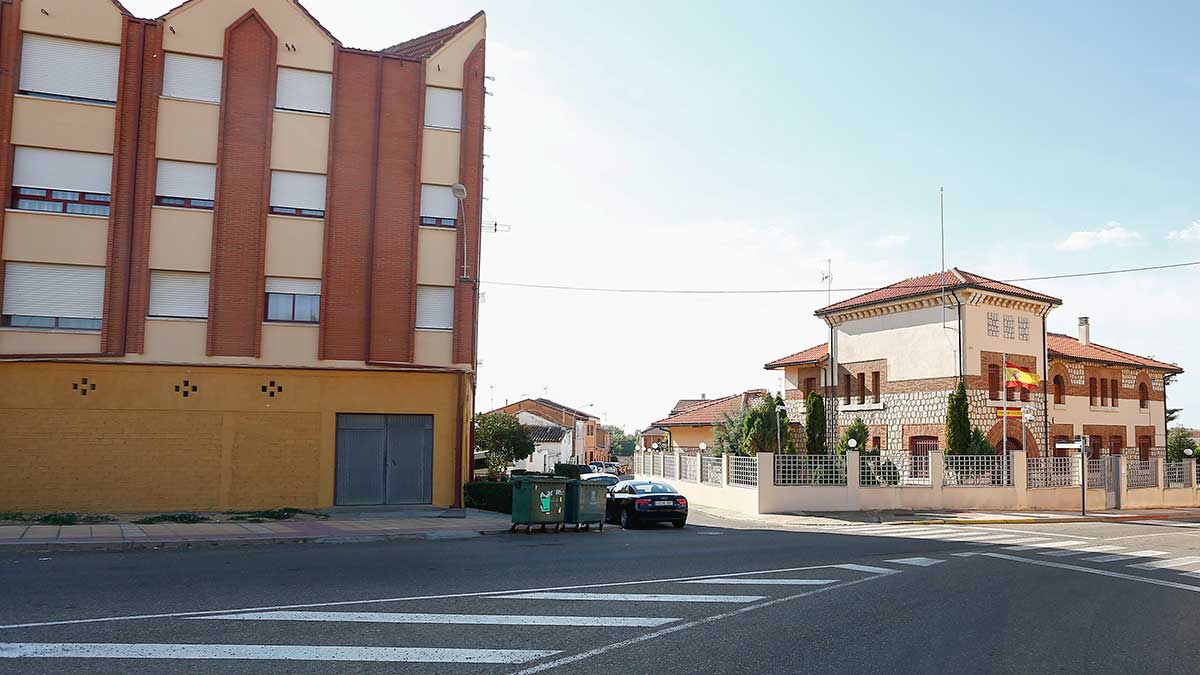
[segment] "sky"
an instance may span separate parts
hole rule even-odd
[[[378,49],[465,19],[483,8],[488,17],[486,124],[485,217],[509,228],[484,235],[477,408],[487,410],[527,396],[545,396],[634,431],[666,415],[676,400],[780,387],[779,376],[761,364],[825,341],[826,327],[812,312],[827,303],[826,292],[765,295],[621,294],[511,287],[502,283],[645,289],[817,289],[828,258],[835,288],[875,287],[939,269],[939,189],[945,189],[946,264],[1001,279],[1200,261],[1200,72],[1192,29],[1200,23],[1200,3],[764,2],[630,2],[306,0],[304,6],[347,46]],[[1200,427],[1199,266],[1153,272],[1024,283],[1065,302],[1049,316],[1049,330],[1075,334],[1078,316],[1091,316],[1093,342],[1180,364],[1187,371],[1168,391],[1168,405],[1184,409],[1180,422]],[[176,0],[124,0],[134,14],[158,17]]]

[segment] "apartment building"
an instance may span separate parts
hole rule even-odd
[[[1166,446],[1166,385],[1171,377],[1183,371],[1176,365],[1133,354],[1093,342],[1088,318],[1080,318],[1078,337],[1046,332],[1045,317],[1062,302],[1057,298],[953,268],[945,272],[908,279],[828,306],[815,312],[829,327],[830,341],[765,364],[766,369],[784,371],[790,421],[803,423],[804,400],[812,390],[824,394],[839,431],[860,416],[869,428],[871,448],[920,454],[944,446],[947,398],[962,379],[968,392],[971,423],[986,432],[993,445],[1035,454],[1055,453],[1054,445],[1082,435],[1105,452],[1148,457]],[[1037,375],[1042,383],[1035,391],[1006,386],[1004,358],[1008,364]],[[1033,416],[1030,423],[1001,417],[1001,408],[1024,408]]]
[[[475,374],[482,172],[485,19],[483,15],[375,52],[345,46],[296,0],[188,0],[157,19],[135,18],[114,0],[0,0],[0,179],[11,189],[7,208],[0,212],[0,427],[0,509],[158,510],[385,504],[459,504],[469,462]]]
[[[516,416],[523,412],[530,412],[541,418],[573,430],[574,460],[579,463],[587,463],[593,461],[609,461],[610,441],[608,432],[603,429],[600,418],[587,412],[572,408],[545,398],[527,398],[504,406],[493,411]]]

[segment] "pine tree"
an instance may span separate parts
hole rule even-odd
[[[805,449],[808,454],[828,454],[826,438],[826,412],[824,398],[814,390],[809,395],[806,401],[805,430]]]
[[[952,454],[967,454],[971,443],[971,428],[968,409],[968,399],[964,383],[960,381],[953,393],[949,395],[946,417],[946,445],[945,452]]]
[[[865,454],[877,454],[877,451],[873,453],[867,446],[867,441],[869,434],[868,428],[860,417],[856,417],[850,425],[845,428],[837,446],[837,453],[843,455],[850,449],[848,442],[851,438],[855,439],[856,445],[853,449]]]

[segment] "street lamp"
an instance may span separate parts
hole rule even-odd
[[[698,448],[699,446],[699,449],[702,454],[706,451],[708,445],[704,442],[700,442]]]
[[[777,417],[776,415],[777,437],[777,454],[782,454],[781,428],[782,426],[779,419],[779,413],[784,413],[784,418],[786,421],[786,414],[787,408],[785,404],[781,403],[776,406]]]
[[[459,217],[463,227],[463,254],[462,275],[461,279],[465,281],[470,279],[468,272],[468,254],[467,247],[468,241],[466,216],[464,202],[468,195],[466,187],[461,183],[456,183],[450,187],[452,195],[456,200],[458,207]]]

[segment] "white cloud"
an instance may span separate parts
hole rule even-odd
[[[908,243],[911,238],[911,234],[906,232],[904,233],[896,233],[883,235],[875,240],[872,245],[878,248],[889,249],[901,247]]]
[[[1141,239],[1141,235],[1137,232],[1126,229],[1117,222],[1109,222],[1105,227],[1092,231],[1074,231],[1064,240],[1056,244],[1056,249],[1064,251],[1079,251],[1092,249],[1101,246],[1126,246]]]
[[[1175,231],[1171,231],[1168,235],[1168,240],[1185,241],[1200,241],[1200,220],[1193,222],[1190,227]]]

